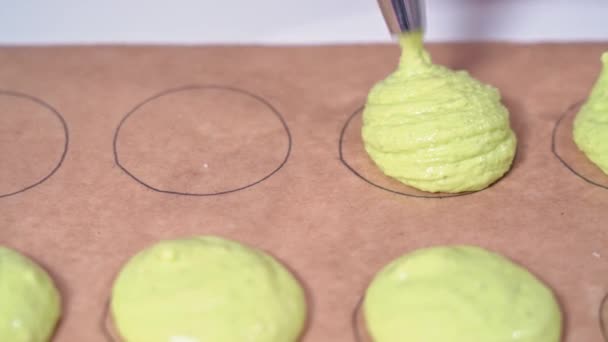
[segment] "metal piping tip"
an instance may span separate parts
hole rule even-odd
[[[391,34],[396,35],[407,32],[420,31],[424,31],[425,25],[425,5],[424,0],[378,0],[381,10],[388,28]]]

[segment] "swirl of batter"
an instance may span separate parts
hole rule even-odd
[[[408,185],[424,191],[453,193],[482,190],[503,176],[510,168],[516,149],[516,137],[510,127],[508,110],[502,105],[499,92],[494,88],[477,81],[464,71],[454,71],[432,63],[428,53],[424,50],[421,33],[405,34],[400,39],[402,54],[398,69],[373,87],[368,97],[363,116],[362,136],[367,153],[384,173]]]

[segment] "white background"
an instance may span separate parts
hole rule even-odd
[[[386,41],[390,39],[375,0],[151,0],[0,0],[0,44],[147,43],[199,44],[204,43],[252,43],[285,44]],[[543,41],[608,40],[608,0],[427,0],[428,39],[432,41],[473,40]]]

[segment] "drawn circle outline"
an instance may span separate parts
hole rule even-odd
[[[365,342],[363,335],[362,329],[365,329],[359,325],[360,315],[362,315],[361,311],[365,300],[365,295],[362,295],[358,300],[353,311],[351,315],[351,324],[355,338],[355,342]]]
[[[564,166],[572,173],[584,181],[592,185],[608,190],[608,186],[603,185],[596,182],[582,175],[578,172],[563,159],[558,152],[556,146],[556,141],[557,131],[561,124],[564,119],[577,107],[583,104],[585,101],[578,101],[569,107],[560,117],[556,122],[553,128],[552,134],[552,138],[551,149],[554,155],[560,162]]]
[[[157,192],[175,195],[198,197],[204,197],[220,195],[231,193],[246,189],[254,186],[266,180],[278,172],[287,162],[290,156],[292,148],[292,135],[282,114],[271,103],[261,96],[240,88],[229,86],[210,84],[205,85],[189,85],[168,89],[151,96],[136,105],[121,119],[115,131],[113,139],[113,148],[114,160],[117,166],[125,173],[138,183],[149,189]],[[261,178],[251,183],[232,189],[208,193],[185,192],[161,189],[147,183],[140,179],[132,173],[120,162],[117,148],[118,138],[121,129],[123,125],[132,114],[145,105],[159,98],[176,93],[192,90],[208,90],[213,89],[226,91],[244,95],[257,101],[266,106],[279,121],[285,132],[288,141],[285,156],[279,165],[269,173]]]
[[[395,194],[408,197],[430,199],[438,199],[459,197],[476,194],[490,188],[499,181],[498,180],[482,190],[475,191],[450,194],[434,195],[422,195],[412,194],[391,189],[376,183],[366,178],[354,169],[354,167],[349,164],[344,157],[343,149],[344,141],[344,137],[348,128],[353,120],[357,115],[361,114],[364,108],[363,106],[358,108],[349,116],[341,130],[338,147],[339,151],[339,159],[344,166],[356,176],[371,185],[382,190]],[[504,178],[511,171],[512,167],[510,169],[500,179]],[[514,160],[518,156],[514,155]]]
[[[67,124],[61,113],[49,104],[38,98],[24,93],[7,90],[0,90],[0,96],[9,96],[27,100],[35,103],[50,111],[50,112],[61,124],[64,135],[64,141],[62,153],[58,161],[49,173],[37,181],[18,190],[8,193],[0,193],[0,198],[3,198],[11,196],[24,192],[41,184],[53,176],[62,165],[68,152],[69,138],[69,132]]]
[[[608,326],[605,325],[605,323],[608,323],[608,317],[604,317],[604,313],[608,311],[608,299],[608,294],[606,294],[606,295],[603,299],[600,304],[599,311],[600,327],[602,335],[606,342],[608,342]]]

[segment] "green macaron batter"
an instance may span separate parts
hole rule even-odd
[[[115,328],[125,342],[281,342],[295,342],[300,335],[305,324],[306,308],[304,291],[289,271],[272,257],[260,251],[229,240],[209,236],[184,239],[162,241],[142,251],[132,258],[121,271],[114,283],[111,302],[111,312]]]
[[[17,252],[0,246],[0,341],[21,342],[45,342],[50,341],[61,313],[60,295],[51,278],[43,269],[31,260]]]
[[[561,333],[561,312],[551,290],[523,268],[500,256],[477,247],[467,246],[437,247],[418,250],[394,260],[377,274],[366,292],[363,308],[367,329],[374,342],[550,342],[559,342]]]
[[[581,108],[574,121],[573,135],[575,143],[584,154],[605,173],[608,174],[608,52],[605,52],[602,56],[603,69],[591,92],[590,96]]]
[[[410,33],[401,36],[402,56],[397,70],[373,87],[368,96],[363,115],[362,137],[366,151],[378,167],[387,175],[415,188],[426,191],[454,193],[481,190],[502,177],[510,168],[516,149],[516,137],[510,127],[508,110],[502,105],[499,92],[493,87],[480,83],[464,71],[455,72],[445,67],[433,64],[423,46],[421,33]]]

